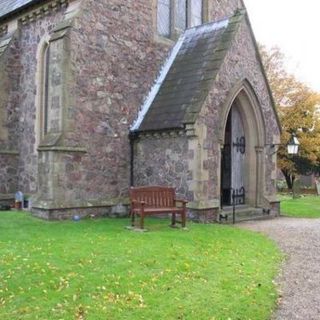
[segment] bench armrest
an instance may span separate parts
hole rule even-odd
[[[174,199],[175,202],[179,202],[184,204],[188,203],[188,201],[184,199]]]
[[[135,205],[142,206],[143,206],[147,203],[144,201],[132,200],[131,203],[134,207]]]

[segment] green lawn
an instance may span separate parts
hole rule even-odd
[[[8,212],[0,212],[0,320],[33,319],[65,319],[108,319],[112,320],[137,319],[159,320],[182,319],[210,320],[215,319],[228,320],[269,319],[277,297],[276,290],[272,281],[276,275],[281,259],[279,251],[273,242],[261,235],[227,226],[188,224],[189,231],[168,228],[168,220],[146,219],[146,225],[151,232],[141,233],[129,231],[124,228],[129,222],[125,219],[106,219],[59,222],[48,222],[35,219],[24,213]]]
[[[316,218],[320,218],[320,196],[301,196],[303,197],[293,199],[292,197],[288,196],[282,196],[281,201],[281,214],[294,217]]]

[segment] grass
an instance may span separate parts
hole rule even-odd
[[[288,216],[304,218],[320,218],[320,196],[304,196],[297,198],[293,199],[292,196],[281,196],[281,213]]]
[[[168,228],[168,220],[147,219],[146,224],[151,232],[139,233],[125,230],[128,220],[106,219],[59,222],[49,222],[38,220],[24,213],[10,212],[0,212],[0,320],[23,319],[79,319],[140,319],[181,319],[261,320],[269,319],[276,302],[277,295],[273,281],[278,269],[281,258],[279,251],[273,242],[261,235],[227,226],[189,224],[189,231]]]

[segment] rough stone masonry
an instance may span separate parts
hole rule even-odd
[[[215,220],[221,208],[221,149],[224,145],[225,127],[230,109],[236,100],[243,118],[244,131],[248,138],[247,166],[245,173],[246,201],[249,206],[277,208],[274,183],[276,169],[275,155],[270,155],[267,145],[279,140],[279,127],[271,96],[244,5],[241,0],[201,0],[201,22],[204,26],[193,26],[189,20],[185,20],[187,31],[177,28],[179,16],[175,10],[175,0],[170,8],[170,34],[166,36],[159,35],[158,22],[161,12],[158,0],[86,0],[16,1],[15,7],[5,0],[0,1],[0,200],[9,201],[18,189],[32,198],[32,210],[35,215],[48,219],[66,218],[74,214],[125,215],[128,202],[128,190],[132,182],[138,185],[174,185],[179,195],[189,199],[189,215],[202,221]],[[145,119],[156,119],[154,127],[131,129],[139,113],[180,36],[187,38],[200,50],[204,50],[203,57],[183,49],[178,51],[158,93],[153,97]],[[174,97],[186,83],[190,83],[183,95],[189,98],[188,104],[177,100],[174,108],[168,108],[168,102],[163,95],[165,89]],[[165,123],[175,117],[181,119],[178,125],[163,127],[158,123]],[[192,71],[197,78],[197,84],[190,82],[187,76]],[[159,112],[163,114],[161,118],[151,114]],[[172,112],[180,109],[180,116]],[[257,140],[249,139],[256,134]],[[219,21],[225,21],[222,28]]]

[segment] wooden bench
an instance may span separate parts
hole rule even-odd
[[[140,229],[144,229],[144,220],[145,216],[158,214],[171,213],[172,215],[171,222],[171,226],[175,228],[176,223],[180,223],[184,229],[186,225],[186,205],[187,201],[185,200],[176,199],[175,192],[175,188],[170,187],[149,186],[151,187],[130,187],[130,198],[131,208],[130,212],[131,218],[131,226],[134,227],[135,225],[135,216],[140,214]],[[181,221],[176,221],[176,214],[181,214]],[[181,206],[176,206],[179,202]]]

